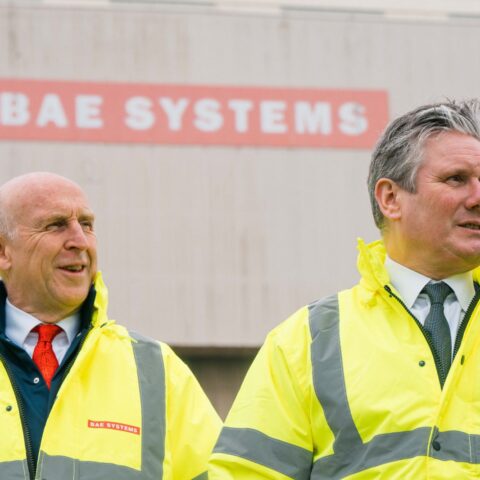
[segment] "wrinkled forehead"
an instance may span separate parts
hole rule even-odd
[[[8,200],[8,207],[11,211],[12,220],[16,223],[27,223],[29,224],[51,216],[65,217],[76,216],[93,216],[93,212],[85,194],[76,184],[64,181],[52,181],[43,183],[34,183],[30,185],[21,186],[10,193]]]

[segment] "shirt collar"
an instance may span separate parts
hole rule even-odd
[[[5,335],[16,344],[20,346],[23,346],[28,335],[34,327],[42,323],[38,319],[13,305],[12,305],[7,298],[5,306]],[[78,332],[80,327],[80,316],[78,312],[56,323],[59,326],[65,331],[69,344],[71,343]]]
[[[389,275],[391,283],[401,296],[405,304],[408,308],[412,308],[418,296],[426,285],[431,279],[400,264],[394,261],[387,256],[385,262],[385,267]],[[466,311],[471,301],[475,294],[472,272],[470,271],[449,277],[442,280],[452,288],[463,310]]]

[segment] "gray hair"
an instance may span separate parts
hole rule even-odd
[[[7,203],[3,195],[0,192],[0,236],[10,240],[14,239],[16,229],[14,227],[12,219],[8,209]]]
[[[405,114],[391,122],[380,138],[373,152],[368,177],[368,187],[373,216],[377,227],[382,230],[384,226],[384,217],[375,198],[375,187],[379,179],[384,178],[390,179],[408,192],[415,193],[417,172],[422,161],[423,147],[429,138],[442,132],[449,131],[463,133],[473,137],[480,141],[480,101],[476,99],[461,102],[449,101],[441,103],[425,105]]]

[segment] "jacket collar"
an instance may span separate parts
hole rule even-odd
[[[384,244],[382,240],[378,240],[368,244],[359,238],[358,241],[358,247],[359,253],[357,262],[357,266],[362,278],[360,283],[372,293],[376,292],[380,289],[384,290],[384,286],[390,283],[389,275],[384,265],[386,256],[386,252]],[[480,267],[476,267],[472,272],[473,281],[478,284],[480,281]]]
[[[108,294],[107,289],[103,281],[101,273],[97,272],[96,276],[87,296],[80,309],[80,330],[88,329],[90,326],[95,327],[102,325],[103,323],[107,321],[107,314]],[[4,335],[5,329],[5,305],[7,297],[7,292],[4,283],[0,280],[0,334]]]

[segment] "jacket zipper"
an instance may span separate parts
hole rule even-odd
[[[478,288],[473,298],[468,307],[464,317],[459,327],[455,341],[454,349],[453,354],[453,359],[458,352],[467,325],[468,325],[469,321],[474,309],[477,304],[480,297],[480,288]]]
[[[428,336],[427,335],[423,326],[407,307],[403,301],[394,293],[389,285],[384,285],[384,288],[391,297],[395,298],[406,311],[415,321],[427,342],[432,353],[434,359],[438,377],[442,388],[447,376],[446,375],[442,382],[442,376],[439,372],[444,372],[440,365],[440,360]],[[461,323],[455,339],[455,343],[453,351],[452,360],[453,361],[461,343],[464,332],[479,298],[480,296],[480,289],[479,289],[470,303],[463,319]]]
[[[22,399],[16,383],[7,362],[2,354],[0,354],[0,359],[6,371],[13,389],[16,399],[19,410],[23,431],[24,440],[26,451],[27,463],[29,471],[30,479],[33,480],[35,475],[35,464],[34,460],[33,455],[30,432],[25,419],[24,407]]]

